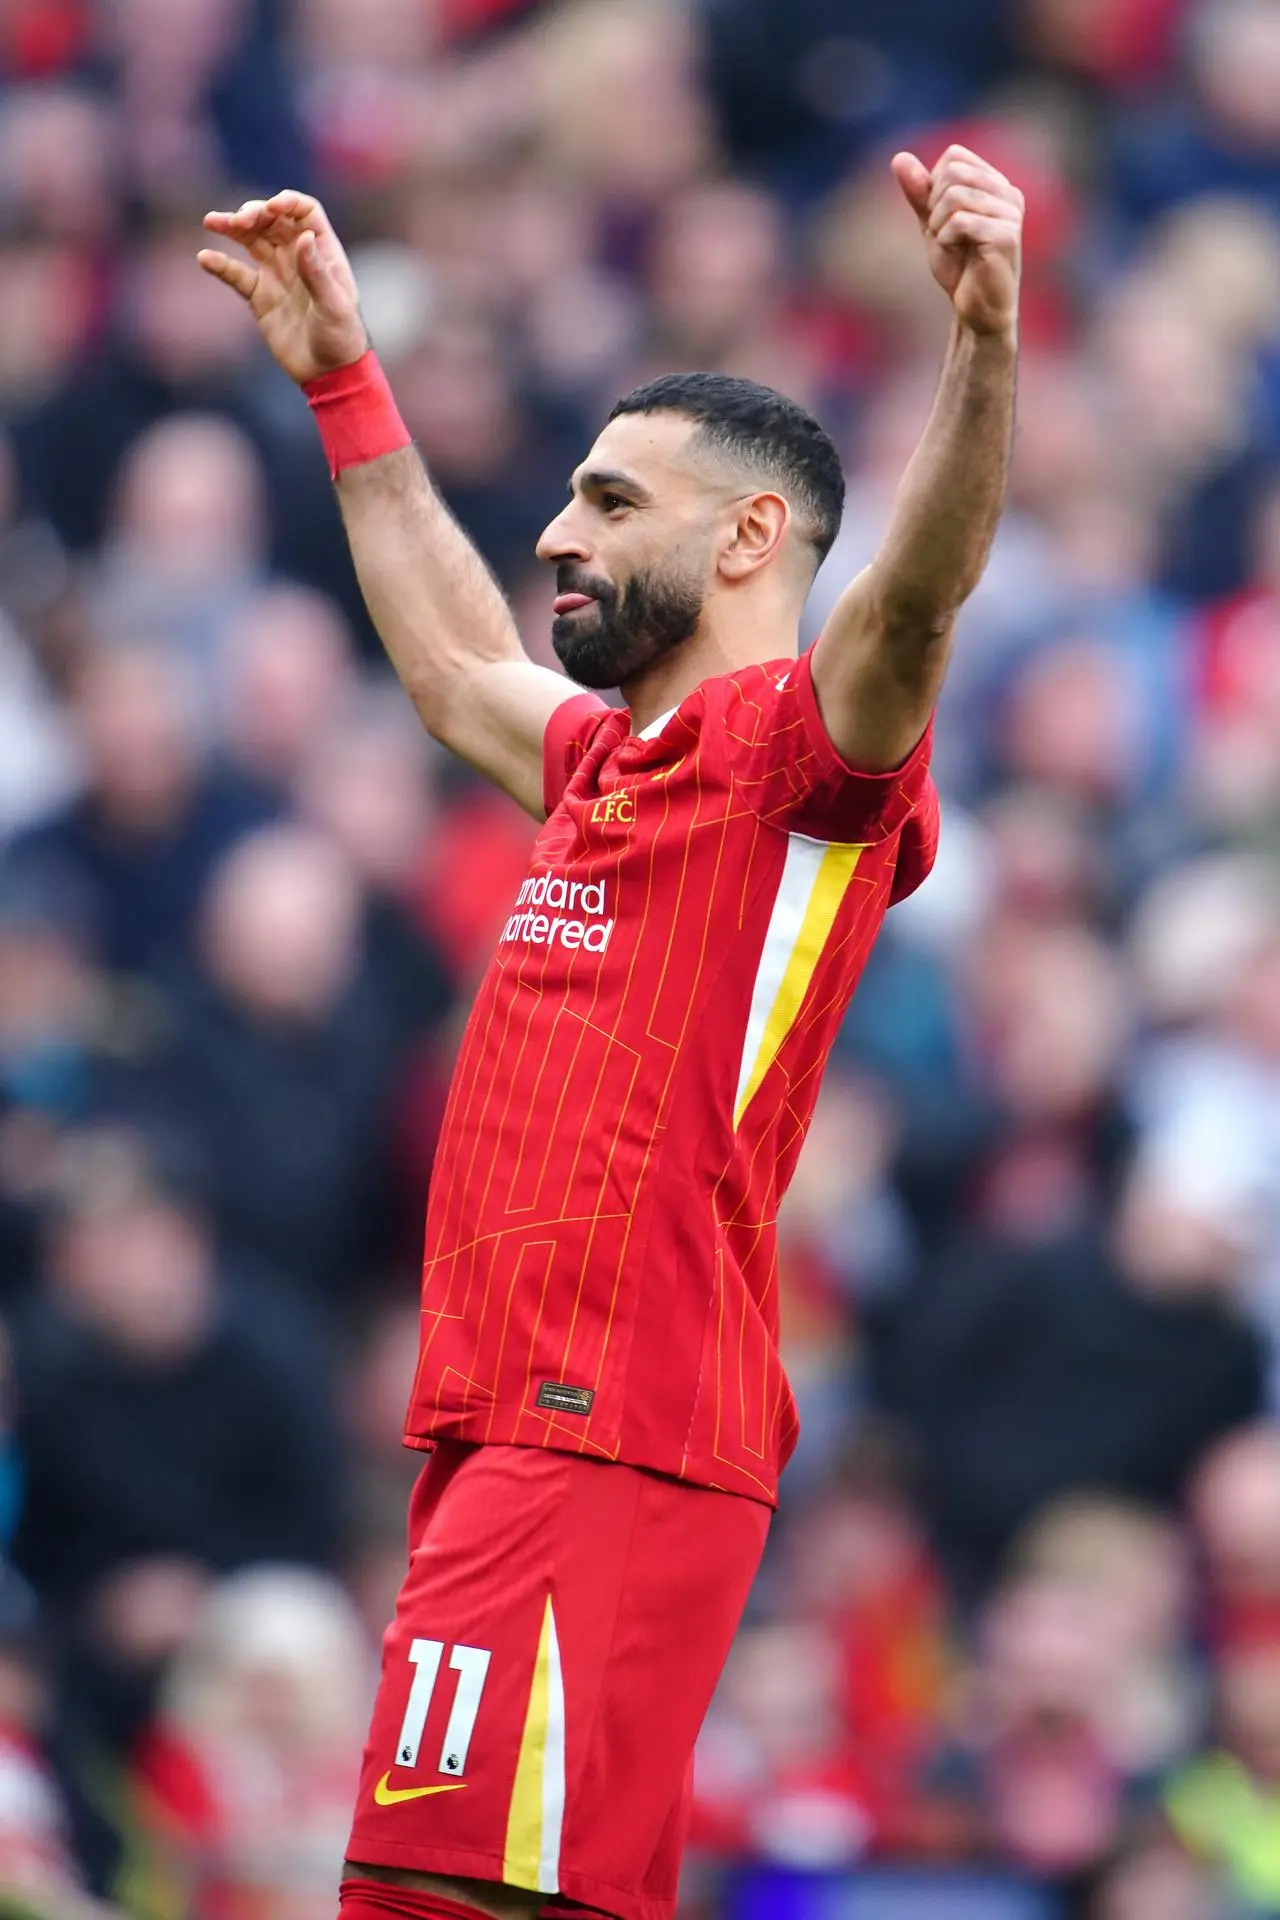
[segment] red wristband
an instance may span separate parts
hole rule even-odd
[[[391,388],[372,348],[357,361],[304,383],[303,390],[318,426],[333,480],[343,469],[367,463],[411,444],[412,437],[400,415]]]

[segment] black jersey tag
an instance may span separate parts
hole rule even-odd
[[[540,1387],[536,1401],[539,1408],[585,1416],[589,1414],[595,1395],[595,1390],[545,1380]]]

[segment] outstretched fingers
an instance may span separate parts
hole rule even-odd
[[[269,258],[272,250],[266,231],[268,222],[261,202],[249,202],[235,212],[213,211],[204,216],[203,225],[210,231],[236,242],[260,262]]]
[[[296,223],[317,225],[326,223],[326,217],[319,201],[313,196],[292,189],[286,189],[274,195],[265,204],[270,214]]]
[[[258,279],[258,270],[246,262],[234,258],[218,250],[202,248],[197,255],[197,261],[201,268],[213,277],[220,280],[247,301],[251,299],[256,288]]]

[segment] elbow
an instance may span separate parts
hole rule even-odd
[[[948,647],[963,598],[948,597],[944,600],[925,595],[892,596],[882,607],[878,624],[882,645],[893,656],[908,658],[918,656],[925,658]]]
[[[945,583],[919,578],[903,578],[899,576],[873,580],[870,598],[870,630],[889,653],[908,656],[947,647],[959,610],[977,582],[952,578]]]

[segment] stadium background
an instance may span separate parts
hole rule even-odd
[[[936,878],[891,918],[845,1030],[781,1229],[786,1347],[805,1422],[768,1563],[702,1743],[687,1920],[1215,1919],[1280,1912],[1280,474],[1280,17],[1275,0],[506,0],[6,0],[0,8],[0,1409],[0,1913],[52,1920],[330,1920],[377,1640],[398,1580],[411,1460],[397,1445],[414,1344],[417,1241],[442,1088],[468,995],[524,869],[531,827],[421,738],[363,620],[307,409],[262,353],[244,311],[194,268],[200,212],[285,183],[318,186],[355,255],[371,326],[434,477],[511,592],[530,649],[546,659],[550,594],[529,553],[611,398],[658,369],[714,366],[763,378],[811,404],[837,433],[852,481],[845,532],[816,589],[811,626],[870,550],[927,403],[947,316],[884,163],[896,144],[978,146],[1026,189],[1025,361],[1012,497],[988,577],[965,616],[937,736],[947,824]]]

